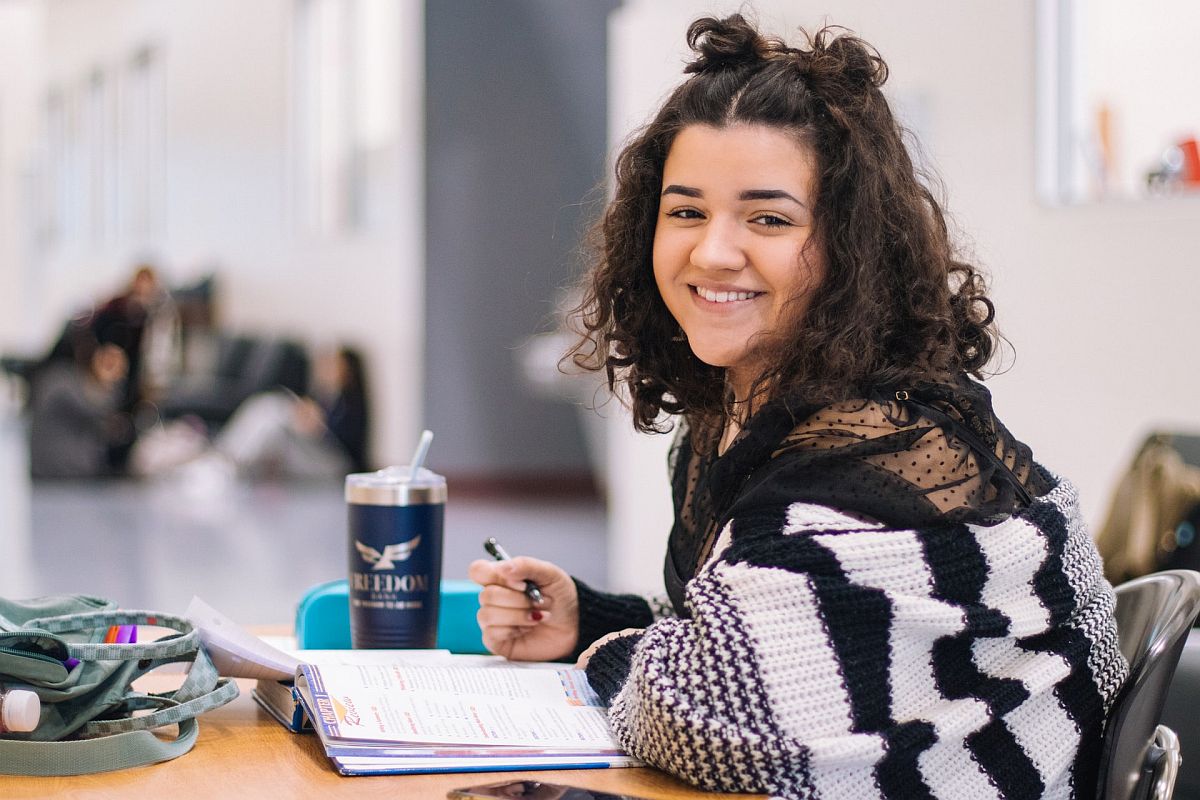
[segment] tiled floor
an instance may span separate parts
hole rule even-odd
[[[194,593],[243,624],[291,622],[297,599],[308,586],[346,575],[346,522],[340,484],[248,484],[193,476],[192,480],[30,483],[26,476],[22,432],[19,422],[0,414],[0,596],[16,597],[62,592],[88,593],[112,598],[124,606],[182,613]],[[464,578],[468,561],[483,556],[482,539],[495,535],[512,552],[533,555],[554,561],[584,580],[603,585],[605,572],[604,509],[597,501],[501,502],[456,498],[451,485],[445,525],[444,578]]]

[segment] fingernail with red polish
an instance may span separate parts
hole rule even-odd
[[[537,610],[533,610],[530,615],[532,620],[536,622],[540,621],[543,617],[542,612]]]

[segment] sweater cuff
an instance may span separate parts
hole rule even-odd
[[[641,640],[643,634],[639,633],[616,637],[600,646],[591,656],[586,667],[586,673],[589,683],[604,705],[610,705],[613,699],[628,678],[636,646]]]
[[[578,598],[579,619],[576,649],[570,656],[570,660],[575,660],[593,643],[607,634],[629,628],[644,628],[650,625],[654,618],[649,604],[644,597],[633,594],[611,594],[594,590],[578,579],[572,578],[575,584]]]

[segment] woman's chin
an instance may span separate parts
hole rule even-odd
[[[692,351],[696,358],[708,366],[727,369],[737,364],[745,354],[738,352],[732,352],[727,348],[698,346],[692,341]]]

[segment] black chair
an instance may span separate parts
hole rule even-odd
[[[1176,790],[1181,798],[1200,798],[1200,716],[1197,712],[1200,707],[1200,628],[1194,627],[1188,637],[1172,680],[1164,708],[1161,722],[1177,732],[1180,738],[1181,767],[1177,776]]]
[[[165,418],[175,418],[185,415],[194,415],[217,427],[224,424],[244,401],[255,394],[283,387],[301,395],[307,391],[309,363],[306,352],[300,344],[286,339],[240,337],[226,337],[221,340],[214,370],[211,375],[196,375],[181,381],[170,389],[159,407],[159,413]]]
[[[1170,728],[1159,724],[1167,692],[1191,626],[1200,612],[1200,573],[1188,570],[1169,570],[1132,580],[1117,587],[1116,617],[1120,648],[1130,665],[1130,675],[1115,701],[1106,724],[1097,795],[1102,800],[1170,800],[1180,762],[1178,738]]]

